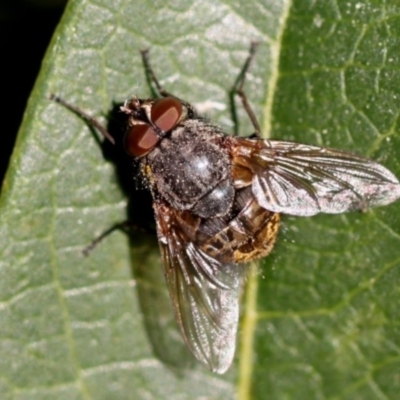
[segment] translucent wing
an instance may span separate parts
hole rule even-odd
[[[283,141],[244,139],[232,139],[232,147],[233,163],[236,168],[241,169],[240,175],[247,176],[243,171],[250,170],[252,178],[252,190],[259,203],[263,208],[275,212],[303,216],[310,216],[320,212],[329,213],[340,213],[353,210],[364,210],[369,207],[385,205],[394,201],[400,197],[400,185],[396,177],[388,170],[380,164],[353,154],[336,150]]]
[[[241,267],[234,263],[221,263],[200,250],[191,240],[190,231],[196,228],[191,222],[182,218],[183,213],[170,208],[166,205],[155,201],[154,205],[157,223],[157,230],[167,284],[174,308],[175,314],[183,336],[187,345],[196,358],[214,372],[223,373],[227,370],[231,363],[234,355],[239,311],[239,287],[241,272]]]

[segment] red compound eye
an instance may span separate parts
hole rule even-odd
[[[161,99],[157,100],[153,105],[151,109],[151,119],[155,126],[157,126],[160,130],[164,132],[169,131],[174,128],[180,119],[182,115],[182,105],[180,101],[172,97],[168,97]]]
[[[151,126],[147,124],[141,125],[135,125],[131,127],[126,131],[124,139],[124,143],[125,151],[130,155],[134,157],[141,157],[145,155],[151,151],[157,144],[159,139],[157,134]]]

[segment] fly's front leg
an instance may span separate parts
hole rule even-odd
[[[50,94],[50,99],[62,105],[68,109],[73,112],[86,121],[92,126],[96,128],[104,137],[106,139],[110,141],[115,146],[115,141],[111,134],[107,130],[103,125],[94,118],[79,108],[69,103],[60,97],[54,94]]]
[[[154,85],[158,96],[161,97],[172,97],[176,99],[180,102],[187,108],[188,112],[188,116],[192,118],[196,115],[196,112],[192,105],[172,94],[163,88],[156,76],[150,62],[149,49],[146,49],[141,51],[142,58],[147,78],[152,88],[154,89],[153,85]]]

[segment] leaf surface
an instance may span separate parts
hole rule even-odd
[[[261,272],[249,277],[236,362],[227,375],[217,377],[191,362],[175,327],[161,271],[156,243],[139,233],[130,240],[118,231],[106,239],[86,258],[81,251],[95,236],[127,216],[127,201],[113,163],[105,158],[88,125],[67,110],[47,99],[51,92],[59,95],[105,122],[111,107],[134,94],[144,98],[150,96],[138,50],[150,47],[152,63],[161,82],[172,92],[195,105],[221,125],[232,132],[227,95],[245,59],[251,40],[262,42],[245,89],[263,124],[266,136],[345,149],[376,159],[400,177],[398,118],[400,102],[399,43],[399,12],[394,1],[376,6],[374,2],[226,2],[152,1],[71,1],[51,43],[29,103],[0,199],[0,392],[4,399],[166,399],[231,399],[237,396],[243,399],[293,399],[388,399],[399,391],[399,301],[399,204],[358,214],[319,216],[307,219],[285,217],[278,243],[272,255],[262,263]],[[241,134],[251,134],[251,126],[241,111]]]

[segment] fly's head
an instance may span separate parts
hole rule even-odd
[[[149,153],[157,146],[161,139],[169,133],[184,119],[186,115],[183,104],[179,99],[172,97],[166,97],[158,99],[142,100],[135,97],[128,101],[121,107],[121,111],[129,116],[128,124],[124,138],[124,146],[127,153],[133,157],[139,159],[145,156]]]

